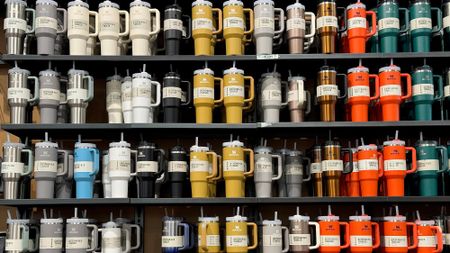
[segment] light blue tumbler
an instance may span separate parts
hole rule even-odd
[[[74,157],[74,177],[76,184],[76,198],[93,198],[93,186],[95,177],[99,170],[99,150],[97,149],[95,144],[89,143],[84,143],[78,142],[75,144]]]

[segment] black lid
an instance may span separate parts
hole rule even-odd
[[[176,152],[181,153],[179,152],[186,153],[185,149],[180,145],[177,145],[173,147],[170,151],[171,153]]]

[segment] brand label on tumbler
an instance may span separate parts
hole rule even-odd
[[[366,97],[370,97],[370,90],[369,86],[365,86],[361,85],[362,86],[353,86],[348,88],[348,96],[349,98],[354,97],[358,97],[362,96]]]
[[[80,172],[89,172],[89,173],[93,172],[93,162],[89,161],[75,161],[74,164],[74,171],[75,173]]]
[[[244,97],[244,87],[242,86],[232,85],[228,85],[224,87],[224,96],[227,97]]]
[[[262,95],[262,101],[272,101],[281,103],[282,99],[281,92],[280,90],[271,90],[265,89],[267,90],[263,90]]]
[[[100,27],[99,32],[112,32],[117,33],[119,30],[120,25],[119,23],[119,19],[112,13],[111,13],[107,10],[106,10],[101,14],[99,15],[99,19]]]
[[[133,82],[132,87],[132,96],[139,97],[148,98],[146,99],[151,99],[151,87],[150,82],[149,82],[146,80],[138,81],[140,80]]]
[[[202,87],[198,88],[194,88],[194,99],[197,98],[205,98],[214,99],[214,89],[209,87]]]
[[[18,18],[5,18],[4,21],[4,29],[18,29],[26,32],[27,24],[26,20]]]
[[[418,247],[435,247],[437,243],[436,244],[436,240],[435,236],[418,236]]]
[[[240,160],[224,160],[223,163],[223,171],[243,171],[241,172],[245,171],[245,166],[244,161]]]
[[[305,101],[306,103],[306,98],[304,89],[304,85],[303,81],[299,81],[298,84],[298,90],[292,90],[288,92],[288,102],[297,102],[303,104]]]
[[[274,29],[274,20],[273,18],[265,17],[258,17],[260,18],[255,18],[255,29],[266,28]]]
[[[8,251],[23,251],[24,249],[23,244],[21,239],[6,239],[5,242],[5,250]]]
[[[352,247],[372,247],[372,236],[352,236],[354,235],[350,236],[350,243]]]
[[[326,96],[330,95],[333,96],[338,96],[339,91],[338,90],[338,86],[333,84],[328,84],[330,85],[321,85],[317,86],[316,90],[317,94],[317,97]]]
[[[294,29],[298,29],[305,30],[306,25],[305,24],[305,19],[299,18],[292,18],[287,20],[287,31],[293,30]]]
[[[67,17],[69,17],[68,22],[68,29],[71,33],[75,34],[76,33],[80,33],[82,34],[89,33],[89,15],[88,11],[83,11],[71,8],[69,8],[70,15]]]
[[[220,235],[206,235],[206,246],[209,247],[220,247]],[[201,236],[198,236],[198,245],[202,244],[201,243]]]
[[[182,89],[178,87],[164,87],[163,90],[163,99],[166,98],[174,98],[181,99],[182,95]]]
[[[126,148],[110,148],[109,151],[109,158],[108,169],[110,172],[113,171],[130,171],[131,166],[130,161],[130,155],[131,157],[130,149]]]
[[[404,170],[406,170],[406,160],[400,159],[392,159],[388,160],[384,160],[384,170],[387,171]]]
[[[86,100],[88,96],[87,93],[87,89],[77,88],[67,89],[67,98],[68,100],[77,99]]]
[[[355,18],[350,18],[347,23],[348,25],[348,29],[361,28],[367,29],[366,19],[361,17],[353,17]]]
[[[35,28],[48,28],[56,30],[57,28],[57,21],[55,18],[47,17],[36,17],[35,24]]]
[[[164,248],[179,248],[183,247],[183,236],[162,236],[161,239],[161,247]]]
[[[263,235],[263,246],[282,246],[282,235],[280,234],[275,234],[271,235]]]
[[[121,248],[121,242],[120,235],[116,237],[102,238],[102,247],[112,249],[117,248]]]
[[[321,29],[320,28],[332,26],[333,27],[338,28],[338,21],[337,17],[333,16],[324,16],[322,17],[318,17],[317,20],[317,29]]]
[[[226,246],[229,247],[247,247],[248,245],[248,239],[246,235],[244,236],[226,236]]]
[[[377,170],[378,170],[378,160],[376,159],[361,159],[363,160],[358,160],[358,165],[359,171]]]
[[[57,162],[55,161],[42,160],[38,161],[35,161],[34,166],[34,171],[37,172],[52,172],[56,173],[57,171]]]
[[[422,29],[432,29],[432,20],[431,18],[427,18],[423,17],[421,18],[417,18],[410,21],[410,28],[411,30]]]
[[[66,237],[65,245],[66,249],[87,249],[88,247],[88,237]]]
[[[384,247],[407,247],[407,237],[405,236],[383,236],[381,237]]]
[[[63,240],[62,237],[51,237],[43,238],[41,235],[39,242],[39,248],[40,250],[57,249],[62,249]]]
[[[443,235],[444,245],[450,245],[450,234],[448,233],[444,234]]]
[[[19,162],[2,162],[1,165],[1,173],[20,173],[20,174],[24,172],[24,164]]]
[[[47,88],[41,88],[40,91],[40,96],[39,98],[43,100],[55,100],[60,101],[60,91],[55,89]]]
[[[450,16],[447,16],[443,18],[443,27],[444,29],[448,27],[450,27]]]
[[[165,19],[164,22],[164,31],[171,30],[176,30],[183,31],[183,24],[182,20],[176,19]]]
[[[192,20],[192,28],[193,30],[200,29],[207,29],[212,30],[213,28],[212,20],[205,18],[196,18]]]
[[[444,95],[445,97],[449,97],[450,95],[450,85],[448,85],[444,87]]]
[[[414,96],[423,95],[434,95],[434,88],[433,84],[416,84],[411,87],[413,87],[413,91],[412,95]]]
[[[321,243],[320,241],[320,246],[340,246],[340,236],[338,235],[321,235],[320,237]]]
[[[255,164],[255,171],[265,173],[265,172],[269,172],[272,173],[272,162],[265,159],[258,159]]]
[[[25,88],[8,88],[8,93],[7,98],[10,99],[26,99],[26,100],[30,99],[31,95],[31,93],[29,89]]]
[[[187,171],[187,166],[188,166],[187,162],[183,161],[169,161],[168,164],[168,172],[182,172],[186,173]]]
[[[155,161],[138,161],[136,164],[136,171],[139,172],[151,172],[155,173],[158,172],[158,163]]]
[[[223,25],[224,29],[231,28],[239,28],[244,29],[244,22],[242,18],[236,17],[228,17],[223,20],[224,24]]]
[[[439,160],[435,159],[425,159],[421,160],[417,160],[417,170],[420,171],[428,171],[439,170]]]
[[[379,20],[378,23],[378,31],[380,31],[386,29],[400,29],[400,22],[398,18],[395,18],[391,17],[389,18],[384,18]]]
[[[190,171],[193,172],[208,172],[208,169],[209,165],[208,161],[196,160],[192,161],[191,159],[190,164]]]
[[[303,174],[302,167],[298,164],[288,164],[286,167],[286,175],[301,175]]]
[[[289,234],[289,244],[293,246],[309,246],[311,242],[311,235],[309,234]]]
[[[322,172],[322,170],[321,163],[311,163],[311,174],[323,173]]]
[[[380,97],[389,96],[401,96],[401,86],[397,84],[392,84],[388,85],[382,85],[380,89]]]
[[[321,165],[322,171],[343,171],[343,161],[341,160],[324,160]]]

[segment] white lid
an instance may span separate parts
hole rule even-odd
[[[366,7],[363,3],[359,2],[356,2],[358,3],[355,3],[348,5],[347,10],[351,9],[355,9],[359,8],[357,9],[361,8],[366,9]]]
[[[84,143],[76,142],[75,144],[75,148],[80,148],[89,149],[96,148],[96,145],[92,143]]]
[[[151,8],[151,4],[147,2],[140,0],[136,0],[130,3],[130,7],[139,6],[148,7],[146,8]]]
[[[24,148],[25,146],[26,145],[22,143],[6,142],[3,145],[3,147],[19,148]]]
[[[237,215],[230,217],[226,217],[226,221],[229,222],[243,222],[247,221],[247,217],[238,215]]]
[[[223,7],[230,5],[237,5],[242,6],[244,5],[242,1],[238,0],[227,0],[229,1],[225,1],[223,4]]]
[[[290,76],[289,78],[288,76],[288,81],[292,81],[296,80],[305,81],[306,79],[305,77],[301,76]]]
[[[386,66],[379,69],[380,74],[381,72],[396,71],[398,72],[401,71],[400,67],[393,65],[389,65],[391,66]]]
[[[305,8],[305,6],[300,3],[296,2],[297,3],[292,4],[288,6],[287,6],[286,10],[288,11],[292,9],[299,8],[304,10]]]
[[[10,4],[21,4],[25,6],[27,6],[27,5],[26,1],[20,0],[6,0],[4,1],[5,5]]]
[[[237,140],[229,142],[224,142],[223,145],[223,147],[243,147],[244,145],[244,143]]]
[[[114,76],[110,76],[106,78],[107,83],[109,81],[115,80],[120,81],[122,80],[122,77],[119,75],[112,75]]]
[[[14,67],[8,70],[8,74],[17,73],[25,74],[29,75],[30,73],[31,72],[25,69],[23,69],[16,67]]]
[[[242,75],[244,74],[244,70],[236,68],[237,67],[231,67],[231,68],[224,70],[223,73],[224,75],[229,74],[242,74]]]
[[[339,221],[339,216],[332,215],[329,215],[325,216],[318,216],[317,220],[318,219],[320,221]]]
[[[40,76],[59,76],[61,75],[57,72],[50,69],[45,70],[41,71],[39,73]]]
[[[107,222],[102,224],[103,228],[117,228],[117,224],[115,222],[111,221]]]
[[[363,72],[367,72],[368,74],[369,70],[369,69],[365,67],[361,66],[357,66],[359,67],[356,67],[348,69],[348,73],[354,73]]]
[[[417,220],[414,222],[418,225],[425,226],[434,226],[436,224],[434,220]]]
[[[51,0],[36,0],[36,5],[41,5],[39,4],[48,5],[52,5],[57,7],[58,5],[59,4],[55,1]]]
[[[145,72],[140,72],[142,73],[136,73],[132,75],[132,78],[144,78],[151,79],[152,77],[149,73]]]
[[[74,75],[78,74],[87,75],[88,73],[88,72],[84,70],[75,69],[71,69],[68,71],[68,75]]]
[[[51,218],[45,219],[44,218],[40,219],[40,221],[41,225],[42,223],[49,224],[61,224],[63,223],[63,219],[61,218]]]
[[[405,146],[405,141],[400,140],[396,139],[394,140],[392,140],[383,142],[383,145],[386,146]]]
[[[209,150],[209,148],[208,147],[193,145],[192,147],[191,145],[190,151],[193,152],[208,152]]]
[[[108,0],[105,1],[99,4],[98,8],[107,7],[112,7],[118,9],[120,8],[118,4],[115,3]]]
[[[400,221],[406,221],[406,217],[401,215],[397,215],[399,216],[386,216],[381,218],[385,221],[393,222]]]
[[[17,224],[17,223],[21,224],[25,224],[25,225],[30,223],[30,220],[28,219],[7,219],[6,223],[9,224]]]
[[[89,8],[89,4],[80,0],[74,0],[76,1],[72,1],[68,3],[68,7],[75,6],[79,6],[87,8]]]
[[[194,71],[194,75],[203,74],[205,74],[214,75],[214,71],[209,68],[205,68],[203,69],[199,69]]]
[[[263,153],[266,154],[271,153],[273,152],[273,148],[272,147],[262,146],[258,146],[254,148],[254,152],[257,153],[261,153],[259,154]]]
[[[370,145],[362,145],[357,148],[359,150],[357,151],[364,150],[377,150],[378,148],[377,146],[373,144],[368,144]]]
[[[213,217],[199,217],[198,220],[200,222],[219,222],[219,217],[217,216]]]
[[[289,216],[289,221],[306,221],[306,222],[310,220],[310,217],[309,216],[305,216],[296,214],[297,215]]]
[[[122,83],[127,82],[131,82],[132,80],[133,79],[129,76],[125,76],[122,80]]]
[[[66,223],[77,224],[85,224],[89,222],[89,220],[85,218],[69,218],[71,219],[67,219],[66,222]]]
[[[131,144],[125,141],[120,141],[118,142],[113,142],[109,144],[109,147],[112,148],[128,148],[132,145]]]
[[[35,147],[38,148],[44,148],[48,147],[53,148],[58,148],[58,144],[54,142],[46,141],[42,141],[44,142],[39,142],[35,144]]]
[[[359,216],[349,216],[349,220],[354,221],[369,221],[371,220],[371,216],[366,215],[363,215]]]
[[[270,225],[275,226],[280,225],[282,224],[281,220],[277,219],[275,220],[263,220],[262,224],[265,225]]]
[[[254,6],[260,5],[263,4],[267,4],[274,5],[274,1],[270,0],[258,0],[254,2]]]
[[[206,5],[211,7],[213,6],[211,2],[210,1],[202,0],[197,0],[192,3],[192,7],[199,5]]]

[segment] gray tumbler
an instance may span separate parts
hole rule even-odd
[[[281,220],[277,219],[277,212],[275,212],[275,216],[274,220],[265,220],[261,223],[263,224],[262,231],[263,240],[262,251],[264,253],[284,253],[289,251],[289,231],[287,227],[283,226]],[[284,247],[282,246],[284,241]]]
[[[289,152],[289,149],[286,148],[286,145],[284,145],[284,148],[276,150],[276,152],[275,153],[280,155],[282,159],[282,164],[283,172],[281,177],[278,181],[278,197],[285,197],[287,196],[286,181],[285,173],[286,171],[286,157]]]
[[[286,171],[285,175],[286,179],[287,197],[302,197],[302,186],[303,182],[310,181],[311,177],[309,170],[310,159],[303,156],[303,152],[296,150],[291,150],[286,157]],[[306,168],[306,173],[303,172],[304,167],[303,166],[304,160],[306,160],[308,164]],[[304,174],[306,174],[306,178],[304,178]]]
[[[68,123],[69,119],[69,114],[67,102],[67,96],[66,91],[67,93],[67,88],[68,80],[66,76],[60,76],[60,100],[57,113],[57,123]]]
[[[39,236],[39,230],[37,226],[30,226],[30,219],[15,219],[11,218],[11,215],[8,209],[8,218],[6,222],[7,226],[6,238],[5,245],[5,252],[11,253],[34,252],[38,250],[38,244],[32,245],[31,241],[36,241]],[[30,229],[36,230],[35,231],[36,238],[33,240],[30,239]]]
[[[6,6],[6,13],[4,21],[4,27],[6,42],[6,54],[23,54],[24,48],[23,49],[25,35],[28,34],[34,33],[35,17],[35,12],[32,8],[27,8],[27,4],[26,1],[20,0],[5,0],[4,3]],[[28,27],[26,19],[27,15],[25,14],[28,12],[32,14],[31,22],[32,21],[31,29],[28,29]]]
[[[90,76],[88,72],[83,70],[79,70],[72,68],[68,73],[67,98],[67,102],[70,108],[70,113],[71,123],[78,124],[82,124],[86,123],[86,110],[89,102],[93,99],[94,95],[94,80],[92,76]]]
[[[297,214],[289,217],[290,224],[289,239],[289,244],[290,252],[297,253],[307,253],[311,250],[319,248],[320,242],[320,228],[318,222],[311,222],[309,216],[304,216],[299,214],[299,208],[297,208]],[[311,237],[310,226],[314,227],[315,231],[313,235],[315,235],[315,245],[311,245]]]
[[[255,166],[254,177],[256,196],[257,197],[267,198],[272,197],[272,182],[276,181],[280,179],[282,175],[282,160],[281,155],[276,154],[272,154],[273,150],[271,147],[263,146],[259,146],[254,148],[255,158]],[[277,159],[276,168],[277,173],[274,177],[273,172],[273,159]]]
[[[64,170],[65,158],[65,153],[59,153],[58,156],[57,174],[61,175],[56,177],[55,186],[55,190],[56,198],[61,199],[65,199],[73,197],[72,196],[73,183],[74,167],[74,158],[72,150],[63,150],[68,153],[68,170],[66,175],[62,175]]]
[[[60,103],[60,86],[59,73],[50,69],[39,72],[39,81],[40,85],[39,94],[40,121],[41,124],[56,124],[57,120],[57,113],[58,107]]]
[[[282,83],[287,87],[287,83],[281,81],[281,77],[280,73],[273,71],[274,72],[269,72],[262,75],[259,86],[260,90],[260,101],[261,109],[260,113],[262,122],[271,123],[278,123],[280,120],[280,109],[287,105],[287,101],[282,103]]]
[[[282,37],[284,29],[284,10],[280,8],[274,8],[274,1],[270,0],[258,0],[254,2],[254,11],[255,25],[254,34],[256,45],[256,51],[257,55],[272,54],[273,49],[273,45],[280,45],[283,41]],[[279,29],[275,31],[275,12],[278,12],[278,18]],[[276,41],[274,44],[274,39]]]
[[[10,122],[13,124],[21,124],[25,123],[26,115],[26,109],[29,104],[33,106],[39,97],[39,80],[36,76],[31,76],[29,71],[16,66],[8,70],[8,92],[7,96],[10,109]],[[31,97],[31,92],[28,83],[30,79],[34,81],[34,95],[35,96]]]
[[[72,218],[66,220],[66,230],[65,249],[66,253],[80,253],[93,252],[97,248],[98,242],[98,227],[93,224],[89,224],[89,220],[86,218],[77,218],[77,210],[75,207],[75,216]]]
[[[40,221],[40,230],[39,249],[39,253],[61,253],[63,250],[63,218],[46,218],[45,209],[44,210],[44,217]]]
[[[36,5],[35,36],[37,37],[37,53],[41,55],[53,55],[55,51],[55,43],[57,34],[66,33],[67,29],[67,11],[62,8],[58,8],[58,2],[51,0],[36,0]],[[62,30],[58,30],[57,12],[63,12],[63,25]]]
[[[122,242],[122,248],[123,252],[126,248],[128,248],[132,251],[137,250],[140,248],[141,244],[141,229],[139,225],[135,224],[131,224],[131,221],[127,219],[123,218],[116,218],[115,221],[117,224],[122,230],[122,236],[121,234]],[[134,228],[136,232],[135,235],[135,241],[136,243],[133,247],[131,244],[131,238],[133,234],[132,231]],[[130,236],[130,238],[127,238],[127,232]]]

